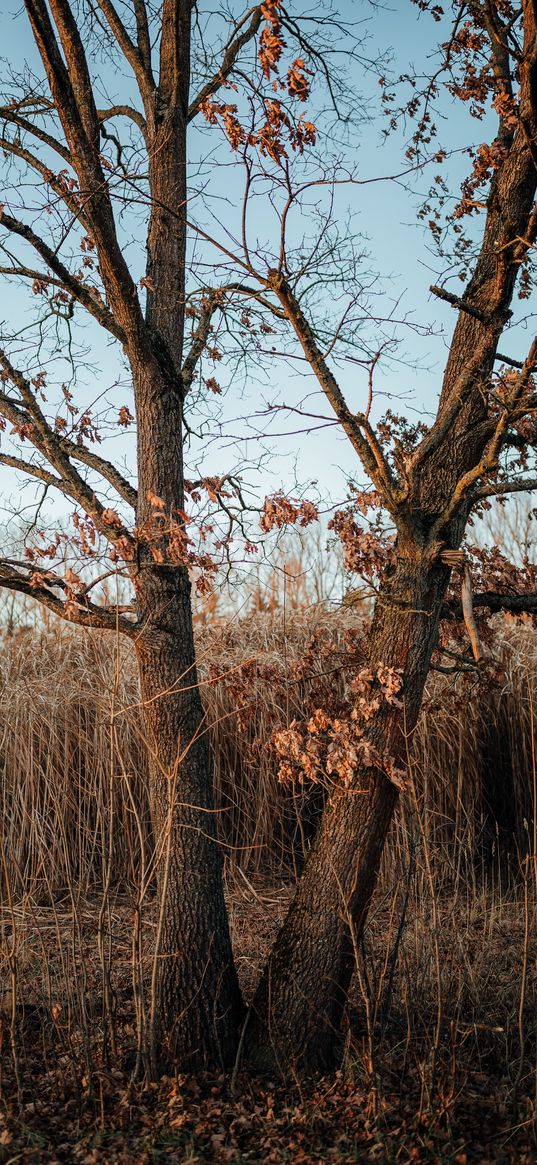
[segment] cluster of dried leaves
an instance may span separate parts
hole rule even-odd
[[[254,127],[245,128],[243,121],[251,121],[252,113],[241,120],[236,104],[211,98],[204,100],[199,108],[210,125],[221,125],[232,149],[257,149],[261,157],[270,159],[277,164],[288,157],[288,146],[293,152],[302,153],[306,147],[314,145],[316,140],[316,126],[302,115],[296,118],[286,106],[285,97],[304,103],[310,95],[310,72],[301,56],[292,60],[283,78],[280,72],[280,63],[286,44],[282,29],[281,0],[268,0],[260,7],[264,23],[259,40],[258,58],[264,80],[270,83],[271,95],[263,95],[261,118]],[[237,88],[228,82],[228,88]]]

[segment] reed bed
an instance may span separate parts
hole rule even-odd
[[[537,881],[535,732],[537,634],[531,627],[498,619],[494,647],[499,677],[496,684],[432,674],[421,721],[409,745],[411,781],[393,828],[366,934],[357,955],[342,1071],[334,1081],[299,1090],[295,1099],[246,1080],[232,1096],[223,1080],[201,1084],[199,1094],[181,1077],[149,1092],[131,1082],[147,1041],[147,1011],[134,1004],[133,983],[144,984],[148,1003],[157,903],[151,885],[141,892],[141,857],[151,849],[145,752],[133,647],[104,634],[80,632],[51,620],[5,631],[0,646],[0,1160],[126,1162],[172,1160],[289,1162],[289,1144],[299,1144],[303,1165],[321,1160],[444,1163],[497,1162],[531,1165],[537,1157],[537,957],[535,915]],[[341,692],[349,651],[362,635],[359,610],[295,607],[236,617],[203,619],[197,627],[199,668],[213,758],[220,836],[226,859],[226,890],[235,955],[245,998],[249,997],[288,906],[322,807],[322,790],[281,783],[270,736],[319,702],[324,707]]]
[[[118,887],[137,885],[141,843],[151,845],[146,786],[146,758],[134,658],[130,645],[100,633],[84,633],[52,623],[4,636],[0,642],[0,798],[2,878],[15,898],[28,894],[47,897],[75,883],[81,896],[101,886],[105,876]],[[272,731],[302,717],[305,702],[325,704],[343,680],[337,670],[349,638],[360,630],[358,616],[341,609],[329,615],[315,607],[285,620],[281,612],[244,619],[219,619],[198,629],[199,668],[213,759],[221,841],[229,864],[249,875],[290,876],[300,871],[322,804],[322,791],[279,782],[277,756],[269,744]],[[404,874],[419,840],[428,839],[437,881],[444,885],[491,876],[491,870],[507,878],[533,843],[535,787],[534,720],[537,703],[537,633],[503,621],[498,624],[495,653],[503,668],[502,680],[493,686],[432,675],[419,728],[410,742],[414,795],[404,800],[391,837],[382,879]]]

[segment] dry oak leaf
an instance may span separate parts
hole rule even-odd
[[[101,512],[101,520],[104,525],[113,528],[121,528],[122,522],[116,511],[108,507]]]

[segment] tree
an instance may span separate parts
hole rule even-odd
[[[65,534],[29,539],[23,558],[5,557],[0,564],[0,586],[35,598],[63,619],[128,635],[136,647],[150,769],[150,795],[160,899],[153,1026],[153,1072],[162,1053],[190,1067],[233,1060],[243,1007],[231,950],[215,824],[211,770],[202,705],[197,683],[190,594],[192,569],[212,572],[208,554],[193,552],[187,520],[184,476],[185,400],[212,332],[214,317],[232,302],[234,288],[203,284],[198,268],[187,289],[187,219],[190,196],[187,127],[217,109],[232,134],[236,123],[232,104],[215,101],[221,89],[228,87],[251,42],[254,48],[245,64],[262,104],[263,68],[258,59],[257,35],[266,61],[271,60],[274,4],[255,5],[235,18],[226,8],[210,17],[208,38],[203,37],[192,0],[166,0],[159,6],[136,0],[121,14],[111,0],[89,0],[77,7],[66,0],[28,0],[25,9],[45,77],[34,76],[29,67],[6,78],[1,144],[9,164],[1,220],[4,276],[24,282],[36,307],[36,335],[2,332],[0,412],[19,451],[2,453],[0,463],[63,495],[74,507],[75,545],[80,562],[106,557],[104,570],[85,578],[68,564]],[[72,329],[80,326],[80,308],[121,348],[135,396],[137,484],[98,451],[99,432],[92,409],[79,407],[76,369],[84,366]],[[131,97],[100,107],[98,94],[108,55],[125,77],[119,87]],[[131,581],[134,603],[106,602],[100,585],[117,570]],[[64,358],[74,364],[71,380],[62,386],[61,408],[54,400],[54,369]],[[144,215],[146,257],[128,236],[128,213]],[[115,395],[116,423],[127,428],[133,417]],[[225,494],[221,479],[196,484],[213,496]],[[273,117],[281,104],[272,93]],[[14,361],[13,348],[24,362],[22,369]],[[138,263],[143,270],[140,280],[132,273]],[[199,86],[191,95],[191,73]]]
[[[536,229],[537,35],[533,5],[527,0],[519,13],[506,0],[454,3],[452,28],[439,74],[405,109],[419,121],[407,168],[419,168],[430,131],[430,110],[445,71],[450,90],[480,110],[493,104],[499,121],[494,143],[480,150],[462,192],[461,213],[485,210],[480,245],[463,249],[472,273],[463,295],[437,290],[459,312],[434,423],[426,432],[373,421],[373,376],[377,355],[369,356],[369,401],[363,413],[350,408],[333,370],[333,352],[356,341],[364,283],[358,279],[361,254],[330,228],[334,189],[355,174],[327,154],[314,178],[303,177],[303,159],[315,144],[316,127],[293,109],[309,95],[309,68],[316,66],[332,102],[338,75],[329,69],[329,43],[339,21],[330,13],[318,18],[322,41],[311,43],[311,19],[288,15],[279,0],[268,0],[234,20],[226,12],[221,50],[206,40],[195,67],[202,72],[197,97],[189,99],[193,7],[188,0],[165,0],[161,9],[135,0],[123,23],[110,0],[82,3],[78,20],[66,0],[26,0],[26,10],[47,78],[47,89],[25,75],[2,109],[4,152],[47,187],[52,230],[37,233],[29,201],[21,218],[4,207],[1,226],[23,249],[3,272],[28,281],[50,311],[70,318],[80,305],[124,350],[134,389],[137,430],[137,492],[121,470],[93,449],[93,420],[87,409],[73,418],[71,430],[46,414],[41,327],[31,373],[24,375],[4,348],[1,410],[16,437],[34,447],[31,457],[2,454],[1,460],[76,503],[79,549],[89,554],[102,538],[134,586],[134,610],[90,598],[94,583],[57,568],[61,536],[20,560],[0,562],[0,585],[32,596],[74,622],[121,631],[135,641],[151,769],[151,800],[161,904],[153,1068],[161,1050],[184,1067],[234,1059],[243,1014],[226,919],[201,702],[196,681],[189,572],[212,573],[212,560],[189,541],[183,470],[184,401],[204,352],[212,347],[214,318],[231,315],[236,296],[295,339],[373,488],[358,507],[374,502],[391,520],[397,542],[367,541],[349,512],[333,518],[350,563],[370,557],[378,576],[378,594],[365,659],[357,660],[352,710],[344,726],[331,723],[328,709],[309,732],[327,739],[336,776],[306,869],[245,1021],[240,1047],[257,1067],[307,1070],[331,1059],[352,973],[353,951],[367,916],[384,843],[405,778],[407,742],[417,719],[442,617],[458,607],[448,588],[452,569],[465,564],[461,544],[470,513],[492,495],[531,489],[536,482],[520,469],[533,439],[535,342],[521,363],[497,355],[519,277],[525,283]],[[246,173],[242,247],[218,240],[188,218],[187,125],[199,115],[223,128]],[[137,100],[100,109],[81,30],[121,54],[135,80]],[[258,176],[272,206],[280,205],[276,254],[248,244],[248,212]],[[147,206],[147,270],[139,288],[126,262],[122,212]],[[323,218],[316,204],[310,217],[321,224],[306,256],[289,235],[289,218],[313,189],[328,192],[329,209]],[[192,307],[186,282],[188,229],[216,250],[209,268],[221,278],[199,279]],[[313,313],[318,286],[350,286],[350,304],[332,332]],[[312,520],[315,509],[278,496],[266,502],[262,527]],[[489,608],[535,609],[535,595],[482,594],[473,601]],[[477,656],[479,652],[466,570],[462,601]],[[302,51],[283,77],[284,35]],[[135,127],[129,147],[108,125],[114,118]],[[221,88],[240,81],[246,86],[235,104],[221,99]],[[257,63],[245,75],[238,58],[254,40]],[[25,261],[27,249],[40,256],[38,270]],[[190,346],[185,355],[187,317],[193,319]],[[75,230],[79,248],[64,258]],[[57,173],[48,160],[59,153],[62,169]],[[222,481],[209,487],[224,503]],[[119,423],[130,419],[122,404]]]
[[[403,113],[416,121],[407,157],[410,165],[421,165],[428,151],[441,163],[444,153],[434,147],[432,110],[443,80],[450,94],[470,104],[479,121],[490,108],[497,119],[492,141],[474,150],[472,172],[464,179],[459,206],[446,217],[456,232],[455,250],[449,257],[439,211],[428,208],[433,236],[450,271],[468,279],[460,296],[435,285],[431,290],[458,312],[433,425],[420,432],[394,416],[375,428],[371,413],[375,357],[371,360],[368,409],[357,413],[347,403],[325,353],[333,349],[303,312],[300,279],[285,253],[285,219],[280,262],[270,273],[268,283],[337,419],[374,487],[374,495],[358,495],[355,514],[372,503],[388,513],[397,536],[393,547],[380,546],[377,561],[378,591],[363,666],[356,679],[354,707],[343,744],[352,761],[339,766],[341,779],[333,784],[312,853],[255,994],[244,1041],[252,1061],[262,1068],[322,1068],[333,1059],[357,948],[369,907],[387,834],[405,779],[409,740],[416,723],[443,616],[464,613],[477,666],[483,662],[473,609],[536,612],[535,570],[511,572],[510,580],[520,592],[484,592],[472,598],[469,571],[461,545],[470,515],[493,498],[537,489],[537,477],[529,465],[535,446],[537,342],[534,338],[522,361],[500,355],[497,346],[511,318],[516,282],[523,300],[529,293],[537,224],[537,16],[533,2],[525,0],[519,9],[504,0],[454,0],[450,28],[434,78],[421,87],[417,78]],[[320,709],[318,723],[307,725],[311,742],[293,738],[289,744],[306,772],[318,763],[318,738],[324,731],[340,746],[342,730]],[[350,566],[366,560],[371,551],[355,517],[346,512],[336,522]],[[446,598],[452,570],[463,570],[461,600]],[[462,236],[460,221],[477,213],[484,216],[480,230]],[[441,7],[419,2],[438,21],[444,15]],[[387,109],[394,125],[393,97],[387,94]],[[289,189],[289,203],[299,195]]]

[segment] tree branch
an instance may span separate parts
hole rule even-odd
[[[134,44],[126,28],[120,18],[111,0],[96,0],[118,45],[133,70],[147,113],[147,104],[151,99],[155,89],[155,85],[151,70],[143,58],[142,54]],[[139,14],[137,10],[138,36],[140,34]],[[136,8],[140,9],[140,0],[136,0]]]
[[[9,106],[2,106],[0,109],[0,120],[4,120],[7,124],[11,124],[24,131],[29,133],[37,140],[55,152],[70,166],[72,165],[72,158],[70,153],[66,146],[65,146],[50,134],[19,113],[17,109]]]
[[[78,195],[69,188],[51,169],[19,142],[11,140],[2,136],[0,140],[0,148],[7,153],[19,158],[39,174],[45,185],[48,185],[65,205],[74,218],[79,221],[88,229],[88,222],[84,214],[83,206]]]
[[[154,87],[154,80],[152,71],[151,52],[151,45],[149,25],[145,0],[134,0],[134,7],[137,30],[137,41],[138,51],[149,83]]]
[[[64,436],[60,436],[60,443],[70,457],[86,465],[95,471],[110,484],[129,506],[136,510],[138,499],[137,491],[113,464],[86,447],[70,440]]]
[[[137,492],[112,464],[86,448],[78,445],[64,437],[60,437],[60,443],[69,456],[93,469],[116,490],[119,495],[135,510],[137,505]],[[57,489],[68,496],[73,497],[72,493],[66,488],[66,484],[61,477],[57,477],[45,468],[17,457],[5,454],[0,454],[0,464],[4,465],[39,479],[46,484]],[[2,407],[2,399],[0,395],[0,410]]]
[[[188,117],[189,122],[196,116],[204,102],[220,89],[232,72],[236,61],[242,48],[255,36],[259,29],[262,19],[261,6],[257,5],[254,9],[247,13],[237,24],[233,35],[225,46],[221,65],[218,71],[214,76],[202,89],[189,106]],[[237,34],[250,17],[250,22],[246,30],[238,35]]]
[[[472,492],[472,501],[476,502],[482,499],[497,496],[504,496],[511,493],[520,492],[531,492],[537,489],[537,477],[529,478],[515,479],[479,488]]]
[[[83,145],[88,145],[94,154],[99,152],[99,121],[95,104],[92,83],[85,53],[79,31],[67,0],[48,0],[61,43],[68,70],[67,79],[74,102],[74,107],[80,119],[80,124],[85,140]],[[36,9],[41,6],[38,0],[27,0],[27,6]],[[60,60],[55,61],[55,74],[57,83],[60,73],[59,66]],[[68,110],[57,109],[61,119]],[[49,55],[53,46],[49,43]]]
[[[221,298],[221,292],[213,290],[202,301],[199,323],[194,333],[190,350],[184,361],[181,373],[185,397],[192,384],[196,368],[206,346],[210,330],[211,320]]]
[[[430,292],[440,299],[448,303],[456,309],[465,313],[485,325],[489,324],[489,316],[481,310],[476,308],[462,298],[455,295],[436,285],[430,285]]]
[[[432,533],[434,538],[451,521],[470,494],[474,497],[472,487],[495,471],[498,463],[498,458],[505,442],[506,433],[515,413],[520,416],[519,406],[525,390],[530,382],[532,371],[537,359],[537,336],[531,344],[527,358],[508,399],[503,404],[503,408],[492,436],[486,446],[478,463],[460,478],[446,507],[435,523]]]
[[[382,496],[387,509],[401,526],[405,524],[405,516],[399,512],[397,497],[397,483],[365,416],[351,413],[335,378],[328,367],[310,326],[302,312],[301,308],[288,283],[278,270],[269,272],[267,284],[276,294],[300,342],[306,357],[338,419],[355,450],[358,454],[366,471]]]
[[[100,270],[113,313],[124,332],[137,337],[144,326],[137,292],[118,240],[109,192],[100,159],[100,125],[93,97],[88,67],[79,33],[66,0],[50,0],[50,5],[69,66],[69,71],[63,60],[45,0],[24,0],[35,41],[41,56],[56,109],[71,151],[84,205],[83,212],[90,225],[98,253]]]
[[[506,364],[511,367],[521,370],[524,366],[524,362],[517,360],[513,358],[497,352],[495,357],[496,361]],[[533,371],[537,369],[532,369]]]
[[[106,508],[89,485],[79,473],[69,458],[61,437],[48,423],[37,401],[30,384],[20,371],[14,368],[5,352],[0,349],[0,365],[3,369],[5,378],[15,384],[21,394],[23,409],[26,414],[23,418],[23,423],[29,431],[27,435],[36,449],[43,455],[60,476],[64,490],[87,512],[91,515],[97,529],[109,542],[126,541],[133,551],[135,547],[132,535],[122,524],[110,524],[107,520]]]
[[[100,124],[101,123],[116,117],[126,117],[135,123],[145,138],[147,131],[147,124],[145,119],[142,114],[134,108],[128,105],[115,105],[105,109],[98,109],[97,112]]]
[[[12,469],[23,472],[26,475],[36,478],[48,486],[56,488],[61,492],[70,496],[62,479],[57,477],[45,468],[17,457],[5,454],[0,454],[0,464]]]
[[[43,583],[32,582],[29,575],[24,575],[10,563],[5,561],[0,561],[0,587],[35,599],[45,606],[61,619],[82,626],[121,632],[133,638],[139,633],[139,624],[124,618],[115,608],[102,608],[92,602],[87,598],[61,600],[50,588],[54,586],[66,590],[66,584],[63,579],[55,578],[49,579],[46,572],[32,566],[31,575],[43,577]]]
[[[51,271],[58,277],[62,284],[77,301],[82,304],[95,319],[120,342],[125,343],[125,334],[114,318],[102,299],[98,298],[97,293],[92,291],[74,277],[60,260],[56,252],[28,226],[3,211],[0,215],[0,224],[12,233],[18,236],[30,244],[33,248],[47,264]]]
[[[64,283],[53,276],[47,271],[33,269],[22,265],[9,267],[0,265],[0,273],[9,277],[13,277],[30,279],[44,283],[63,290],[67,290]]]
[[[516,614],[537,614],[537,593],[533,593],[514,595],[503,594],[494,592],[484,592],[473,595],[473,608],[486,608],[492,613],[506,612]],[[462,603],[454,599],[448,599],[442,609],[442,619],[463,619]]]

